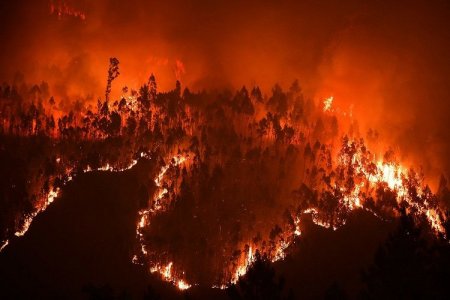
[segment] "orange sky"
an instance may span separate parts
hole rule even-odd
[[[160,89],[165,90],[172,88],[177,77],[191,89],[260,85],[267,93],[276,82],[286,87],[295,79],[299,79],[305,94],[318,100],[333,95],[336,104],[347,110],[351,105],[362,130],[372,127],[378,128],[386,142],[399,149],[406,161],[421,165],[436,178],[442,172],[450,170],[448,116],[450,112],[450,60],[447,55],[450,51],[450,5],[444,1],[398,1],[394,3],[382,1],[191,1],[35,0],[25,0],[19,4],[14,1],[0,3],[1,37],[4,42],[0,50],[0,80],[11,82],[18,71],[24,74],[26,81],[49,81],[53,94],[64,101],[80,98],[94,100],[104,95],[108,60],[112,56],[119,58],[121,75],[113,82],[113,95],[118,95],[123,86],[137,88],[146,81],[151,72],[155,73]],[[61,16],[51,11],[52,6],[65,8]],[[67,11],[81,12],[85,15],[84,19]]]

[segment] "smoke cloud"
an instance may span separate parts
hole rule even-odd
[[[450,48],[450,5],[445,1],[398,1],[394,2],[328,1],[186,1],[41,0],[29,1],[3,1],[0,5],[1,39],[3,44],[0,50],[0,81],[12,82],[17,72],[22,73],[26,81],[36,83],[47,80],[52,94],[61,101],[95,101],[104,94],[109,57],[117,57],[120,61],[121,75],[114,81],[112,95],[118,97],[123,86],[137,89],[154,72],[161,90],[172,89],[177,79],[192,90],[259,85],[268,93],[275,82],[286,88],[295,79],[299,80],[305,94],[318,100],[334,95],[336,105],[347,111],[352,111],[362,133],[373,127],[380,132],[382,143],[373,146],[383,148],[391,144],[409,164],[422,167],[435,187],[442,172],[449,175],[450,161],[447,157],[450,149],[450,134],[448,130],[450,61],[448,55]]]

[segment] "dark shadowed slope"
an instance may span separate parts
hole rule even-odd
[[[171,285],[151,275],[143,267],[130,263],[134,253],[137,213],[139,207],[148,198],[146,185],[151,185],[154,166],[152,160],[140,162],[134,169],[121,173],[95,172],[79,176],[65,187],[61,196],[43,213],[36,217],[25,237],[14,239],[0,255],[0,287],[2,299],[33,298],[88,298],[91,294],[122,296],[140,299],[151,289],[150,295],[159,296],[163,299],[181,298],[185,296]],[[347,225],[336,231],[325,229],[317,226],[305,218],[302,222],[302,236],[287,259],[275,265],[275,271],[286,279],[286,290],[292,288],[296,298],[313,298],[322,297],[329,286],[337,279],[340,287],[352,294],[361,287],[360,271],[372,261],[374,251],[395,224],[385,223],[365,213],[356,212]],[[220,290],[193,286],[186,294],[193,299],[226,299],[226,293]]]
[[[372,263],[374,255],[379,245],[383,243],[390,232],[397,226],[397,221],[385,222],[375,217],[370,213],[360,210],[355,210],[345,225],[335,231],[317,226],[308,217],[301,221],[302,235],[299,242],[294,246],[291,254],[284,260],[275,265],[276,272],[284,277],[286,282],[286,289],[292,288],[296,297],[303,299],[316,299],[324,297],[328,289],[337,284],[349,298],[355,298],[362,287],[361,275],[363,270]]]
[[[147,190],[143,185],[151,183],[153,161],[143,161],[135,169],[122,173],[96,172],[80,176],[68,184],[63,191],[62,197],[58,199],[43,213],[36,217],[26,235],[19,239],[13,240],[0,256],[0,281],[2,294],[1,298],[71,298],[85,298],[90,286],[98,289],[108,285],[115,294],[126,293],[132,295],[143,295],[150,283],[153,287],[160,282],[151,277],[142,267],[130,263],[136,244],[135,238],[137,213],[141,201],[145,202]],[[159,287],[154,287],[155,291],[160,294]]]

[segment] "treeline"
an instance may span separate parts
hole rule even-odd
[[[192,92],[177,81],[172,91],[159,93],[154,75],[137,91],[124,87],[118,100],[110,100],[111,86],[118,75],[118,61],[111,60],[104,100],[98,100],[95,108],[76,103],[66,113],[48,91],[48,85],[20,86],[3,85],[0,90],[1,192],[3,196],[0,200],[0,240],[6,241],[23,229],[30,217],[47,204],[49,192],[61,187],[73,177],[90,170],[119,171],[130,167],[141,158],[153,158],[161,168],[175,154],[190,153],[190,165],[175,166],[165,197],[175,200],[167,214],[152,221],[145,233],[145,242],[154,259],[171,261],[182,270],[198,270],[189,274],[193,282],[221,283],[229,279],[249,248],[256,247],[272,260],[281,255],[280,245],[289,245],[295,238],[296,218],[306,211],[313,214],[315,223],[334,228],[344,224],[349,213],[355,208],[364,208],[383,218],[395,217],[404,209],[419,223],[433,226],[429,213],[434,212],[438,221],[446,219],[445,201],[447,184],[443,183],[435,196],[423,182],[421,175],[411,171],[400,179],[407,188],[400,197],[399,192],[384,182],[372,183],[369,176],[379,176],[373,154],[367,149],[364,139],[356,130],[341,138],[345,129],[339,127],[336,115],[325,112],[310,99],[304,96],[297,80],[286,91],[276,84],[267,96],[256,86],[249,89]],[[185,220],[189,226],[170,226],[173,220]],[[387,154],[383,160],[395,167],[396,161]],[[151,207],[153,198],[143,204],[141,208]],[[375,138],[377,132],[369,131],[368,138]],[[154,182],[147,185],[148,192],[154,189]],[[173,250],[172,241],[178,241],[177,248]],[[198,263],[198,254],[202,256],[202,263]]]

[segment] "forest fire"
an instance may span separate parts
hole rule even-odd
[[[331,97],[325,99],[323,103],[324,105],[323,110],[324,112],[331,111],[332,109],[332,105],[334,97],[331,96]]]
[[[51,190],[48,194],[43,203],[39,206],[35,212],[28,216],[26,216],[21,229],[20,230],[15,232],[15,236],[19,237],[24,235],[28,230],[32,222],[34,217],[38,214],[46,210],[47,207],[58,197],[60,189],[56,188],[55,190]]]
[[[0,100],[0,297],[7,299],[53,298],[70,299],[183,299],[337,299],[448,299],[450,274],[450,132],[447,125],[450,112],[450,65],[446,58],[450,52],[450,10],[446,1],[420,2],[346,1],[342,2],[278,1],[133,1],[37,0],[3,2],[1,12]]]
[[[189,289],[191,286],[183,280],[181,279],[175,279],[173,276],[172,271],[172,267],[173,263],[169,262],[166,266],[155,265],[150,268],[150,272],[153,273],[159,273],[164,280],[173,283],[178,289],[183,290]]]
[[[244,255],[244,259],[241,264],[237,266],[235,273],[231,279],[231,283],[235,284],[239,279],[242,276],[246,273],[249,267],[250,267],[254,260],[254,255],[255,255],[254,251],[251,246],[249,247],[248,248],[248,252]]]
[[[211,276],[205,281],[212,286],[226,288],[244,276],[259,254],[273,262],[284,259],[291,246],[301,234],[300,219],[309,214],[316,225],[335,230],[344,225],[349,214],[356,209],[364,209],[384,218],[395,218],[403,208],[420,223],[424,220],[436,235],[447,235],[443,225],[446,220],[437,198],[423,182],[423,178],[412,170],[408,171],[395,160],[392,153],[387,152],[381,160],[369,151],[361,137],[337,139],[339,132],[334,128],[336,117],[332,107],[333,97],[325,99],[323,108],[305,114],[303,107],[315,105],[311,102],[293,101],[287,108],[283,108],[283,97],[275,94],[265,101],[258,100],[260,93],[256,87],[250,94],[245,88],[224,103],[215,102],[219,108],[212,113],[222,115],[222,122],[213,121],[210,111],[196,105],[194,95],[185,92],[182,97],[179,82],[173,92],[157,94],[155,77],[151,75],[148,83],[141,88],[138,94],[124,89],[121,101],[97,103],[97,112],[85,110],[56,118],[44,105],[24,102],[17,109],[28,112],[28,118],[16,119],[9,105],[3,106],[1,132],[9,137],[19,136],[23,137],[44,136],[50,140],[49,155],[55,155],[51,178],[43,178],[35,185],[30,185],[30,191],[41,190],[42,200],[34,202],[34,210],[26,213],[17,221],[15,236],[22,236],[27,232],[35,216],[43,211],[58,197],[63,186],[79,174],[96,171],[111,172],[123,172],[136,166],[141,158],[154,160],[160,167],[152,181],[155,189],[146,206],[137,212],[136,229],[139,250],[132,260],[134,264],[142,265],[182,290],[205,283],[189,266],[190,261],[185,261],[156,242],[162,229],[159,224],[166,215],[177,214],[176,207],[187,201],[193,201],[189,209],[194,218],[204,210],[208,216],[208,205],[220,206],[231,211],[242,211],[245,219],[257,213],[275,218],[272,227],[251,225],[235,244],[222,240],[221,231],[235,226],[224,219],[215,232],[217,246],[226,250],[221,258],[213,256],[211,270],[204,271]],[[221,199],[237,192],[228,188],[227,176],[236,176],[242,182],[257,175],[252,173],[259,164],[276,165],[275,170],[264,175],[290,172],[271,191],[282,205],[283,213],[257,204],[260,198],[248,199],[245,189],[226,201],[216,203],[210,199]],[[236,164],[233,152],[226,152],[221,140],[216,140],[213,131],[238,132],[241,138],[232,142],[243,147],[238,151],[248,153],[237,161],[243,161],[235,167],[238,173],[227,167]],[[118,59],[111,59],[106,98],[109,98],[112,82],[118,75]],[[215,175],[224,186],[206,193],[201,190],[215,187],[218,183],[207,184]],[[66,153],[67,142],[77,141],[80,151]],[[100,145],[115,140],[124,141],[114,149]],[[282,163],[284,159],[292,160],[293,169],[287,171]],[[281,161],[276,158],[280,148],[286,151]],[[263,119],[254,114],[255,110],[267,112]],[[12,237],[6,233],[2,250]],[[261,146],[265,147],[267,155],[261,160]],[[277,181],[269,176],[260,183]],[[336,156],[333,144],[340,140]],[[6,87],[4,96],[9,97],[11,88]],[[253,139],[254,143],[246,146],[245,139]],[[202,199],[207,193],[215,196]],[[308,137],[305,132],[315,132]],[[256,183],[249,181],[250,186]]]

